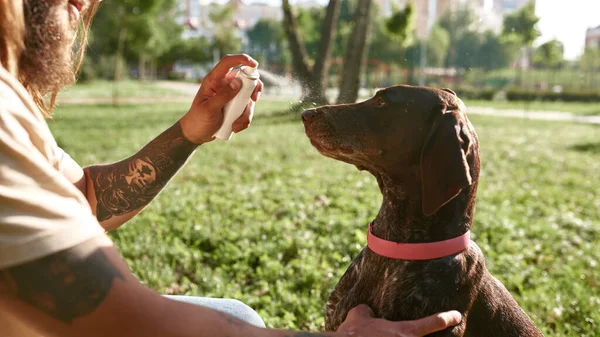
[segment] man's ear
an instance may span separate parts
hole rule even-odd
[[[427,216],[434,214],[443,206],[459,194],[463,188],[471,185],[472,179],[467,158],[467,154],[471,145],[471,134],[458,112],[447,111],[444,105],[441,115],[436,118],[434,125],[422,150],[420,163],[422,187],[422,205],[423,213]]]

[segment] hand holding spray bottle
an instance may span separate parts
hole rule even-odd
[[[257,69],[249,66],[242,66],[235,77],[240,79],[242,83],[240,90],[234,98],[224,106],[224,121],[222,126],[214,136],[218,139],[223,140],[230,140],[233,134],[232,125],[243,113],[254,90],[258,83],[260,75]]]

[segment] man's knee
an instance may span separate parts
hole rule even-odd
[[[233,309],[231,313],[228,313],[231,315],[250,324],[260,327],[265,327],[265,323],[260,316],[256,311],[246,304],[238,300],[232,299],[223,299],[226,301],[230,301],[232,309]]]
[[[265,327],[264,322],[257,312],[249,306],[238,300],[233,299],[209,298],[186,296],[165,296],[165,297],[180,301],[202,306],[216,310],[227,314],[233,317],[258,327]]]

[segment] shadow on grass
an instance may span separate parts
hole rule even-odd
[[[571,150],[574,150],[580,152],[584,152],[596,154],[600,154],[600,142],[596,143],[587,143],[577,144],[570,147]]]

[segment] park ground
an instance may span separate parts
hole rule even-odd
[[[321,156],[307,141],[298,115],[284,112],[293,103],[268,97],[258,104],[253,126],[228,142],[216,142],[202,146],[163,193],[140,215],[122,228],[110,234],[136,276],[147,285],[160,293],[237,298],[254,307],[271,327],[317,330],[323,327],[324,304],[329,293],[350,262],[366,243],[366,224],[376,215],[381,199],[375,180],[370,175],[351,166]],[[559,121],[546,121],[478,115],[470,115],[481,142],[482,169],[472,237],[484,252],[489,270],[504,284],[548,337],[600,336],[600,125]],[[166,96],[179,98],[169,103],[142,104],[62,104],[55,111],[55,118],[49,123],[59,144],[82,165],[119,160],[134,153],[188,110],[189,95],[157,86],[124,83],[119,90],[131,90],[121,96],[151,97]],[[556,111],[581,115],[600,115],[599,105],[563,104],[538,106],[531,102],[531,111]],[[62,100],[79,96],[83,103],[90,97],[107,97],[108,83],[73,88]],[[523,109],[516,103],[475,102],[477,107]]]

